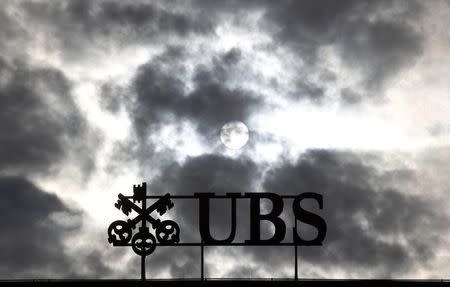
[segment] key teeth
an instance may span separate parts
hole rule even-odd
[[[155,210],[161,215],[164,215],[162,214],[166,213],[167,209],[167,207],[164,203],[164,205],[157,206],[159,207]]]
[[[152,228],[155,229],[161,224],[161,220],[160,219],[156,219],[156,222],[152,223]]]

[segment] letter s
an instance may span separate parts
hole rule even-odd
[[[309,240],[305,240],[300,237],[297,231],[297,224],[293,229],[293,236],[294,242],[304,246],[320,246],[325,238],[327,231],[327,225],[324,219],[318,215],[308,211],[302,208],[300,203],[304,199],[313,199],[317,201],[321,210],[323,207],[323,199],[322,195],[317,193],[308,192],[301,194],[294,199],[292,208],[295,216],[295,220],[298,220],[304,223],[314,226],[319,231],[315,239]]]

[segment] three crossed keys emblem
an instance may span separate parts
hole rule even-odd
[[[161,245],[169,245],[178,243],[179,239],[180,229],[177,223],[171,220],[165,220],[161,221],[161,219],[152,217],[151,213],[155,212],[161,216],[174,206],[168,193],[161,197],[147,208],[146,182],[141,185],[133,185],[133,196],[125,196],[121,194],[118,195],[118,200],[115,207],[123,212],[127,217],[133,210],[138,214],[133,219],[123,220],[117,220],[111,223],[108,229],[108,242],[116,246],[129,246],[130,238],[132,248],[135,253],[141,256],[146,256],[151,254],[155,250],[157,243],[156,238]],[[152,234],[147,226],[149,222],[156,235]],[[138,232],[133,235],[133,232],[139,223],[142,225],[138,228]],[[136,205],[135,202],[141,203],[141,206]],[[133,202],[129,199],[132,198]]]

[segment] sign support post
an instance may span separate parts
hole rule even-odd
[[[201,244],[201,281],[204,281],[204,243],[202,239]]]
[[[144,281],[146,280],[146,273],[145,262],[146,256],[147,255],[143,254],[141,256],[141,280]],[[147,209],[146,205],[147,197],[146,199],[147,194],[146,183],[143,183],[144,195],[142,198],[142,209],[145,211]],[[147,220],[142,220],[142,229],[145,230],[146,228],[146,224]]]
[[[295,281],[298,281],[298,248],[297,244],[294,245],[295,251]],[[295,229],[297,232],[297,219],[295,219]]]

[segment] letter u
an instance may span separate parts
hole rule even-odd
[[[199,198],[199,226],[201,238],[205,245],[224,244],[230,243],[234,240],[236,232],[236,198],[242,195],[239,193],[227,193],[227,195],[231,200],[231,231],[227,239],[220,240],[214,239],[211,234],[210,227],[209,213],[210,207],[209,203],[211,198],[215,197],[215,193],[196,193],[193,195]]]

